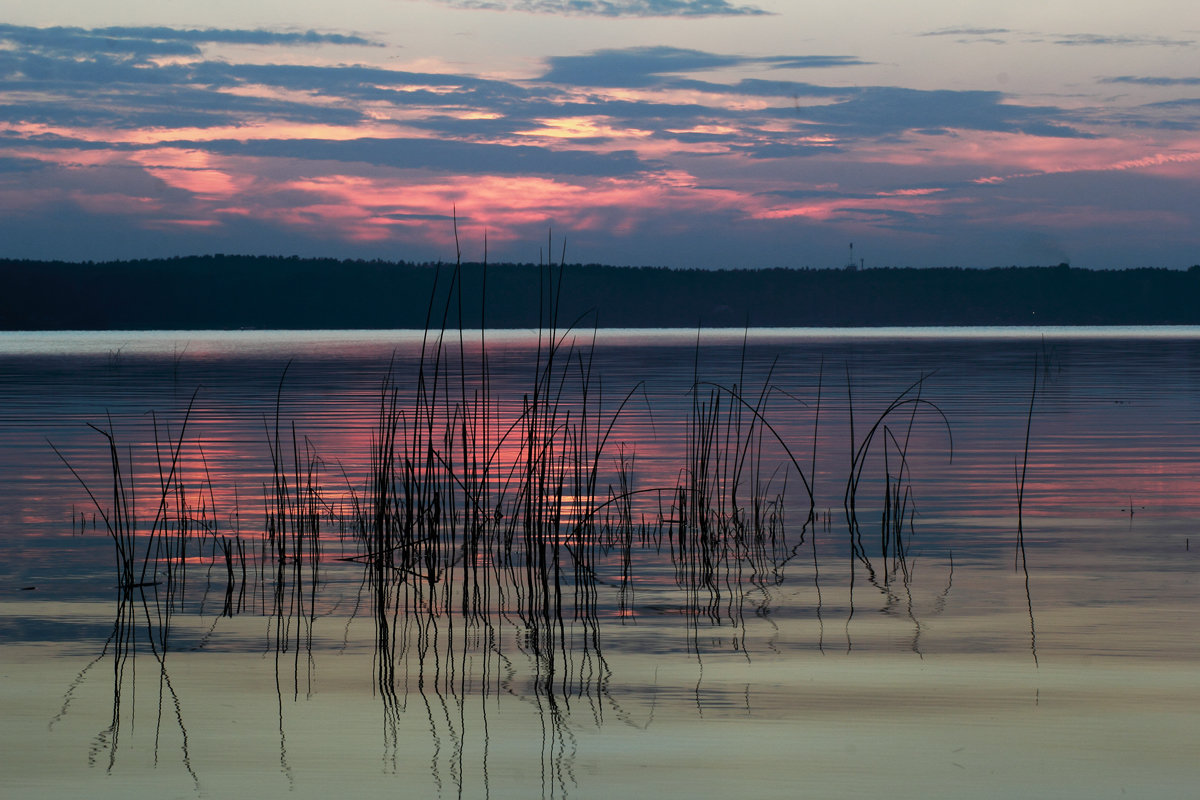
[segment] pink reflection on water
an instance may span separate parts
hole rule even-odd
[[[1187,431],[1195,411],[1169,376],[1168,388],[1129,405],[1093,402],[1084,393],[1092,372],[1065,373],[1035,406],[1024,503],[1028,536],[1030,520],[1120,519],[1132,500],[1136,519],[1172,520],[1200,512],[1200,497],[1194,489],[1200,457]],[[949,459],[947,436],[936,417],[918,415],[907,454],[917,530],[941,531],[958,522],[1016,530],[1015,465],[1021,461],[1028,387],[1025,367],[1008,383],[992,381],[987,372],[953,372],[954,360],[938,359],[950,366],[929,381],[922,396],[943,404],[954,433],[954,457]],[[591,412],[590,438],[602,435],[629,385],[623,375],[649,376],[648,405],[639,396],[619,415],[597,464],[596,503],[605,503],[620,486],[617,472],[621,450],[630,461],[631,504],[635,525],[670,516],[676,488],[687,478],[692,344],[684,337],[649,357],[628,343],[614,343],[610,360],[596,368],[607,377],[601,413]],[[168,497],[168,517],[184,505],[200,530],[258,538],[263,533],[273,478],[268,440],[275,438],[273,401],[279,362],[249,403],[245,390],[226,394],[219,381],[207,379],[189,424],[177,469],[185,494]],[[377,420],[382,364],[335,385],[312,384],[329,366],[287,379],[279,429],[289,488],[296,486],[292,421],[302,472],[307,473],[309,440],[326,513],[320,522],[328,559],[355,549],[354,541],[342,546],[343,521],[350,518],[353,494],[365,500]],[[831,518],[830,543],[845,542],[843,511],[850,447],[844,380],[826,375],[816,447],[816,476],[810,475],[817,365],[806,357],[799,372],[780,371],[775,380],[796,398],[772,397],[766,412],[816,488],[816,511]],[[9,485],[24,487],[21,498],[5,504],[6,524],[27,526],[31,536],[15,546],[21,551],[69,534],[81,511],[91,520],[90,501],[37,435],[18,446],[30,455],[8,461]],[[520,426],[522,393],[528,393],[533,341],[496,338],[489,440],[479,445],[491,459],[491,488],[514,504],[526,454]],[[178,436],[187,395],[166,401],[146,399],[114,412],[114,428],[125,460],[131,447],[141,530],[145,531],[158,510],[158,469],[147,411],[157,405],[161,439]],[[770,498],[787,486],[787,529],[797,534],[808,510],[801,484],[780,444],[765,436],[756,463],[761,493]],[[112,497],[105,442],[80,422],[51,434],[106,506]],[[866,372],[854,372],[856,434],[859,438],[893,393],[913,379],[912,367],[876,387]],[[857,502],[861,518],[877,526],[885,467],[878,449],[867,460]],[[564,544],[581,509],[568,473],[563,489],[566,516],[555,538]],[[103,423],[103,409],[117,400],[79,397],[81,420]],[[400,406],[413,423],[411,366],[400,365]],[[193,365],[223,363],[221,353],[196,345]],[[437,443],[442,455],[461,471],[461,443]],[[564,400],[557,425],[578,424],[580,408]],[[458,403],[463,384],[455,374],[448,382],[452,406]],[[701,367],[725,384],[730,378],[714,360]],[[747,472],[736,503],[745,507],[753,493]],[[477,372],[467,371],[466,395],[473,398],[480,387]],[[154,392],[152,384],[127,383],[129,397]],[[889,424],[897,436],[906,430],[908,417],[902,414]],[[601,508],[598,521],[615,520],[616,503]],[[92,382],[103,387],[106,375],[102,357]],[[65,395],[39,401],[43,411],[67,399]],[[355,351],[351,345],[339,345],[338,364]],[[761,379],[762,370],[750,369],[747,386]],[[1122,376],[1122,385],[1141,386],[1141,378]],[[386,364],[388,345],[369,344],[379,349]],[[515,513],[510,505],[501,509],[506,521]],[[469,358],[479,348],[468,338]]]

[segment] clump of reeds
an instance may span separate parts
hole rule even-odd
[[[96,736],[89,758],[95,763],[103,751],[108,751],[107,770],[114,769],[126,713],[121,709],[124,689],[134,689],[132,660],[139,649],[140,634],[144,629],[145,642],[158,667],[158,726],[169,703],[181,735],[181,756],[183,765],[198,788],[198,778],[192,766],[181,702],[167,671],[166,660],[171,648],[172,616],[182,596],[190,547],[199,535],[217,535],[210,513],[213,494],[206,467],[208,502],[204,498],[204,486],[193,501],[183,479],[181,455],[196,397],[193,393],[176,439],[153,418],[155,455],[158,483],[153,517],[146,534],[139,534],[137,497],[132,446],[126,448],[124,459],[110,417],[107,429],[88,424],[103,437],[108,445],[112,506],[106,506],[60,450],[49,444],[87,493],[114,544],[116,554],[118,595],[113,629],[99,657],[80,673],[80,681],[89,668],[111,653],[113,660],[113,710],[109,725]],[[155,736],[154,752],[157,763],[159,738]]]
[[[893,399],[875,419],[861,440],[855,439],[854,426],[853,393],[847,373],[847,383],[851,452],[850,465],[843,502],[853,555],[864,564],[873,580],[875,573],[869,553],[862,540],[862,530],[858,515],[858,495],[866,464],[878,437],[882,442],[884,475],[884,486],[880,525],[879,554],[885,566],[884,577],[885,583],[896,570],[908,578],[907,555],[909,543],[906,539],[905,528],[912,534],[915,505],[912,492],[909,448],[918,410],[931,410],[942,422],[949,440],[949,458],[953,459],[953,438],[948,419],[939,406],[922,396],[922,388],[929,375],[923,375]],[[899,438],[889,421],[902,412],[907,412],[903,436]]]
[[[182,423],[178,439],[172,442],[168,431],[165,444],[166,456],[164,460],[157,422],[155,418],[155,444],[158,472],[158,490],[154,516],[144,542],[144,550],[138,570],[138,518],[135,481],[132,471],[132,449],[128,450],[123,460],[110,419],[107,430],[90,423],[89,427],[106,438],[110,458],[111,506],[102,504],[87,482],[52,442],[47,442],[86,492],[114,543],[117,557],[118,585],[125,591],[155,583],[158,570],[164,569],[168,579],[172,581],[186,560],[187,538],[193,519],[180,473],[182,448],[196,395],[192,396]]]
[[[507,620],[521,630],[519,646],[533,663],[536,694],[564,697],[592,692],[607,672],[600,650],[601,593],[612,589],[618,615],[633,612],[637,547],[669,552],[688,623],[739,621],[748,593],[766,596],[799,546],[786,518],[789,487],[809,503],[799,540],[815,518],[816,438],[821,386],[818,382],[811,465],[803,465],[770,419],[790,395],[775,383],[775,363],[759,381],[747,375],[747,335],[736,380],[727,385],[703,380],[697,340],[687,428],[675,482],[646,488],[636,480],[636,452],[616,440],[617,423],[643,389],[640,384],[608,398],[593,365],[597,338],[579,332],[583,319],[559,320],[564,266],[542,265],[537,295],[540,319],[526,386],[514,397],[495,396],[484,323],[477,343],[466,343],[462,264],[437,272],[417,361],[405,372],[392,359],[380,384],[369,451],[362,454],[364,478],[358,483],[342,468],[349,500],[335,505],[322,481],[325,464],[313,443],[283,413],[286,366],[264,424],[271,474],[262,487],[263,510],[258,559],[263,614],[271,617],[276,657],[291,651],[298,695],[301,655],[311,647],[324,538],[332,527],[352,541],[375,621],[378,686],[390,709],[399,708],[398,687],[408,658],[417,659],[418,686],[453,692],[451,673],[441,671],[449,656],[477,646],[498,655],[496,624]],[[211,536],[210,570],[223,563],[226,580],[223,616],[242,610],[247,578],[247,543],[240,529],[222,534],[211,479],[197,501],[179,477],[179,462],[191,406],[177,437],[155,433],[160,501],[149,533],[138,534],[131,475],[109,426],[106,435],[112,466],[112,508],[90,495],[116,545],[121,586],[134,587],[162,571],[170,588],[183,584],[188,542]],[[855,509],[869,453],[882,447],[884,494],[879,540],[881,559],[904,570],[914,517],[910,449],[917,411],[939,408],[921,395],[924,375],[883,410],[861,441],[855,438],[851,406],[851,462],[844,500],[855,554],[870,567]],[[440,637],[441,620],[449,618],[458,641]],[[241,593],[234,599],[239,564]]]
[[[811,478],[767,417],[771,397],[782,392],[773,382],[775,363],[770,367],[760,387],[752,393],[746,389],[746,343],[744,339],[738,378],[731,386],[701,380],[699,372],[700,348],[697,342],[684,462],[665,524],[677,583],[686,593],[685,611],[693,618],[705,617],[715,625],[726,619],[738,623],[747,592],[753,588],[765,599],[765,587],[781,580],[781,569],[794,552],[786,537],[785,514],[788,479],[793,472],[799,477],[809,504],[809,521],[814,507]]]

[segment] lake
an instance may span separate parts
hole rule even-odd
[[[1190,797],[1200,776],[1200,584],[1200,328],[981,328],[524,331],[413,331],[0,333],[0,755],[5,796],[311,797],[376,792],[412,797],[1061,797]]]

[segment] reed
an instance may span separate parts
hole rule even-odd
[[[1023,565],[1025,561],[1025,555],[1023,521],[1023,505],[1025,485],[1028,463],[1029,447],[1034,407],[1037,394],[1038,372],[1039,372],[1038,359],[1035,355],[1034,377],[1030,395],[1030,401],[1027,414],[1024,444],[1019,471],[1014,460],[1014,480],[1016,484],[1018,518],[1017,525],[1017,539],[1016,550],[1014,554],[1014,571],[1017,567],[1017,557]],[[1130,505],[1130,516],[1133,516],[1133,505],[1131,500]]]
[[[1023,522],[1023,504],[1029,452],[1029,447],[1035,401],[1036,401],[1039,369],[1037,356],[1035,356],[1032,387],[1026,421],[1026,427],[1021,466],[1018,472],[1014,461],[1014,476],[1016,483],[1018,519],[1017,524],[1017,538],[1014,556],[1014,572],[1018,566],[1018,561],[1024,577],[1024,583],[1030,626],[1030,647],[1035,666],[1038,664],[1036,628],[1033,608],[1030,578],[1026,556]],[[1132,499],[1130,505],[1130,515],[1133,515]]]

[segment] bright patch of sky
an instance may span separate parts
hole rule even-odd
[[[46,2],[11,10],[0,35],[0,258],[129,258],[218,251],[428,260],[453,258],[453,232],[445,218],[456,209],[466,257],[479,257],[486,229],[493,260],[532,260],[548,229],[567,237],[570,260],[687,267],[838,266],[851,240],[868,265],[992,265],[1071,262],[1080,266],[1187,266],[1200,260],[1200,11],[1191,3],[1152,0],[1138,4],[1013,2],[987,7],[937,0],[899,4],[853,0],[831,5],[725,0],[345,0],[341,2]]]

